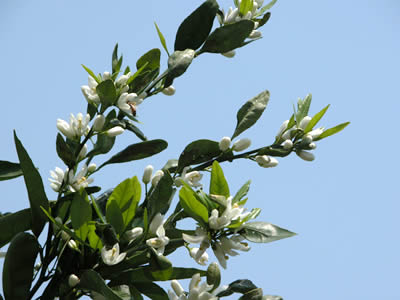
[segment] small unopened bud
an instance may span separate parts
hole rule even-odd
[[[60,217],[56,217],[55,220],[55,225],[53,222],[53,231],[57,233],[58,231],[59,233],[60,227],[61,226],[63,225],[62,220]]]
[[[263,35],[262,34],[261,32],[257,30],[253,30],[248,37],[251,39],[254,39],[259,38]]]
[[[119,135],[123,133],[124,131],[125,130],[121,127],[119,126],[115,126],[117,127],[114,127],[108,130],[106,133],[109,137],[114,137]]]
[[[177,296],[185,295],[185,291],[184,290],[180,284],[177,280],[172,280],[171,282],[171,286]]]
[[[92,127],[95,132],[98,132],[102,130],[105,122],[105,118],[104,115],[97,115],[94,121],[93,126],[94,127]]]
[[[86,144],[82,146],[82,148],[78,155],[78,159],[79,161],[84,159],[86,156],[88,148]]]
[[[296,151],[296,154],[302,159],[306,161],[313,161],[315,158],[314,154],[310,152],[302,150],[298,150],[300,151]]]
[[[72,239],[68,241],[68,245],[71,249],[76,250],[78,250],[78,247],[76,242],[74,242],[76,241]]]
[[[126,231],[125,236],[127,239],[128,240],[131,242],[141,235],[143,232],[143,228],[139,227],[136,227],[130,230]]]
[[[111,75],[109,71],[108,73],[107,71],[103,73],[103,80],[106,80],[111,79]]]
[[[293,145],[293,144],[292,140],[288,139],[286,140],[281,144],[284,149],[288,150],[292,149]]]
[[[302,139],[305,145],[306,144],[310,144],[313,140],[313,138],[310,134],[306,134]]]
[[[174,87],[174,86],[171,85],[165,88],[161,91],[164,95],[171,96],[175,94],[176,90]]]
[[[150,182],[152,175],[154,169],[152,165],[149,165],[145,167],[143,175],[142,180],[144,184],[148,184]]]
[[[276,136],[276,137],[278,140],[281,136],[286,130],[289,123],[289,120],[285,120],[287,121],[284,121],[280,127],[278,132]]]
[[[269,159],[271,159],[268,165],[268,167],[275,167],[277,166],[279,162],[276,158],[272,157]]]
[[[80,280],[75,274],[71,274],[68,279],[68,283],[71,288],[72,286],[72,288],[79,284]]]
[[[230,148],[231,140],[229,137],[224,137],[220,140],[219,145],[219,149],[224,152]]]
[[[282,136],[283,141],[284,140],[288,140],[292,138],[292,135],[291,137],[293,129],[288,129],[290,130],[285,131]]]
[[[317,147],[315,143],[311,143],[307,146],[309,146],[309,148],[313,150],[313,149],[317,149],[315,148]]]
[[[313,139],[313,140],[317,138],[323,133],[324,129],[325,128],[318,128],[316,129],[315,129],[309,132],[308,135],[310,135]]]
[[[221,53],[222,55],[228,58],[232,58],[236,55],[236,51],[234,50],[229,51],[224,53]]]
[[[94,163],[91,163],[88,167],[87,171],[91,173],[95,171],[96,171],[97,167],[98,166]]]
[[[155,186],[157,185],[160,180],[164,175],[164,172],[161,170],[157,170],[159,171],[156,171],[152,179],[152,185]]]
[[[128,73],[128,74],[120,76],[116,81],[116,85],[122,86],[125,85],[128,80],[130,76],[130,73]]]
[[[251,144],[251,140],[247,138],[242,138],[244,139],[240,139],[233,144],[232,149],[234,151],[235,151],[239,152],[244,150],[248,148]]]
[[[303,130],[305,130],[305,129],[310,121],[311,121],[311,117],[307,116],[305,116],[300,122],[298,127]]]
[[[255,161],[261,166],[267,165],[270,161],[271,160],[269,156],[265,155],[258,155],[260,156],[256,156]]]
[[[214,262],[210,264],[207,269],[207,284],[209,285],[213,285],[213,287],[214,289],[218,287],[220,285],[221,279],[221,274],[219,266],[217,263]]]

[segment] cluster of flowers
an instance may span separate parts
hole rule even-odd
[[[316,148],[316,144],[313,142],[323,133],[324,129],[323,127],[317,128],[305,133],[304,132],[312,118],[310,116],[306,116],[301,120],[299,121],[297,127],[295,124],[288,129],[289,120],[284,121],[281,126],[277,134],[276,138],[278,141],[282,141],[281,145],[284,149],[288,150],[293,149],[296,143],[301,149],[296,149],[296,154],[301,158],[306,161],[313,161],[315,158],[314,154],[310,152],[302,149],[312,150]],[[298,139],[299,136],[302,139]]]

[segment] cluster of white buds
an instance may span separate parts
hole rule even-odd
[[[174,86],[171,85],[165,88],[161,91],[164,95],[171,96],[175,94],[176,90],[174,87]]]
[[[259,155],[255,157],[255,161],[259,164],[258,165],[264,168],[268,168],[275,167],[277,166],[279,162],[278,161],[276,158],[265,155]]]
[[[219,298],[214,295],[216,295],[215,291],[211,293],[213,285],[209,285],[205,282],[201,284],[201,277],[199,273],[193,275],[189,285],[189,291],[190,292],[186,293],[180,283],[176,280],[171,280],[171,286],[173,290],[168,290],[168,296],[169,300],[189,300],[187,299],[194,300],[215,300]]]
[[[95,79],[91,76],[89,74],[88,79],[88,85],[81,86],[81,90],[84,96],[88,102],[92,104],[97,105],[100,103],[100,99],[97,93],[96,88],[98,84]]]
[[[247,138],[242,138],[244,139],[240,139],[234,142],[232,146],[232,150],[238,152],[243,151],[249,147],[250,147],[251,143],[251,140]],[[225,136],[225,137],[222,138],[219,143],[219,149],[224,152],[230,149],[231,141],[231,139],[230,138]]]
[[[163,224],[164,224],[163,217],[164,216],[159,213],[154,216],[154,217],[151,222],[149,228],[149,233],[153,235],[156,235],[158,237],[151,238],[146,241],[147,245],[153,248],[157,251],[158,255],[162,255],[163,254],[165,250],[165,246],[169,243],[169,239],[165,234],[165,230]]]
[[[116,243],[110,248],[104,245],[101,251],[101,255],[103,262],[107,265],[115,265],[119,263],[126,258],[126,253],[120,253],[120,248],[118,243]]]
[[[185,167],[182,172],[181,176],[176,178],[175,180],[175,184],[178,188],[179,187],[182,185],[182,181],[186,182],[189,185],[196,188],[198,187],[202,187],[202,185],[200,182],[203,176],[200,172],[197,171],[187,172],[190,168],[191,167]]]

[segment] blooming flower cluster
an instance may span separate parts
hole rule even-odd
[[[155,249],[159,255],[163,254],[165,250],[165,246],[169,243],[169,239],[165,234],[165,230],[163,225],[164,221],[163,220],[163,216],[159,212],[153,219],[149,227],[149,233],[153,235],[156,235],[158,237],[151,238],[146,241],[146,244],[151,247]]]
[[[89,132],[90,128],[88,125],[90,121],[90,115],[88,114],[87,113],[84,117],[82,113],[78,113],[75,117],[72,113],[70,116],[70,121],[69,123],[64,120],[60,119],[57,119],[57,127],[60,131],[63,134],[68,138],[72,140],[79,140],[83,135],[87,135]]]
[[[251,143],[251,140],[247,138],[236,140],[232,146],[232,151],[239,152],[243,151],[249,147],[250,147]],[[224,137],[220,140],[219,145],[220,150],[224,152],[230,149],[231,141],[232,140],[228,137]]]
[[[215,296],[219,290],[216,290],[211,293],[213,285],[209,285],[205,282],[201,284],[201,278],[199,272],[193,275],[191,280],[189,284],[189,291],[190,292],[186,293],[180,283],[176,280],[171,280],[171,286],[173,290],[168,290],[168,296],[170,300],[195,300],[199,299],[204,300],[215,300],[219,298]]]
[[[71,192],[76,192],[83,188],[87,187],[95,180],[92,178],[88,178],[88,175],[93,172],[96,168],[96,164],[90,164],[89,167],[85,164],[79,172],[75,176],[73,172],[67,168],[65,172],[57,166],[54,171],[50,171],[51,178],[49,178],[51,188],[56,192],[59,192],[64,182],[68,182],[68,187]]]
[[[203,175],[199,172],[198,171],[186,172],[191,168],[189,167],[185,167],[182,172],[181,176],[176,178],[175,180],[175,184],[178,188],[179,187],[182,185],[182,181],[186,182],[189,186],[197,188],[198,187],[202,187],[202,185],[199,181],[202,179]]]

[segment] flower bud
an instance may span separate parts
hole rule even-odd
[[[221,53],[222,55],[228,58],[232,58],[236,55],[236,51],[234,50],[229,51],[224,53]]]
[[[175,94],[176,90],[171,84],[170,86],[169,86],[165,88],[161,91],[164,95],[171,96]]]
[[[289,120],[285,120],[287,121],[284,121],[280,127],[278,132],[276,136],[276,137],[278,140],[281,136],[286,130],[289,123]]]
[[[125,232],[125,237],[131,242],[141,235],[143,232],[143,228],[139,227],[136,227],[132,229]]]
[[[91,163],[88,167],[87,171],[91,173],[95,171],[96,171],[97,167],[95,163]]]
[[[288,150],[292,149],[293,145],[293,144],[292,140],[288,139],[286,140],[281,144],[284,149]]]
[[[62,219],[60,217],[56,217],[55,220],[55,224],[53,224],[53,231],[57,233],[60,229],[61,228],[59,227],[63,225]]]
[[[155,174],[152,179],[152,185],[155,186],[157,185],[160,180],[164,175],[164,172],[161,170],[159,170],[155,172]]]
[[[142,180],[144,184],[148,184],[150,182],[152,174],[154,169],[152,165],[149,165],[145,167],[143,175]]]
[[[71,274],[68,279],[68,283],[71,288],[72,286],[72,288],[79,284],[80,280],[75,274]]]
[[[306,144],[310,144],[313,140],[313,138],[310,134],[306,134],[302,139],[305,145]]]
[[[303,130],[305,130],[305,129],[310,121],[311,121],[311,117],[307,116],[305,116],[300,122],[298,127]]]
[[[95,132],[100,132],[103,128],[105,122],[105,118],[104,115],[97,115],[94,121],[93,126],[94,127],[92,127]]]
[[[279,163],[277,159],[273,157],[272,158],[271,156],[270,161],[268,165],[268,167],[276,167],[278,164]]]
[[[230,148],[231,140],[229,137],[224,137],[220,140],[219,145],[219,149],[224,152]]]
[[[102,77],[103,81],[110,79],[111,79],[111,75],[109,71],[108,73],[107,71],[103,73],[103,79]]]
[[[291,140],[292,136],[291,136],[293,129],[294,128],[290,129],[284,132],[282,136],[280,137],[284,140]]]
[[[296,154],[302,159],[306,161],[313,161],[315,158],[314,154],[310,152],[302,150],[298,150],[300,151],[296,151]]]
[[[176,295],[180,296],[185,294],[185,292],[181,285],[180,284],[177,280],[172,280],[171,282],[171,286],[174,291]]]
[[[262,34],[261,32],[257,30],[253,30],[248,37],[251,39],[254,39],[259,38],[263,35]]]
[[[130,76],[130,71],[128,74],[120,76],[116,81],[116,85],[122,86],[125,85],[128,80]]]
[[[309,148],[313,150],[317,148],[315,147],[317,147],[315,143],[311,143],[307,146],[309,146]]]
[[[121,127],[119,126],[115,126],[117,127],[114,127],[108,130],[106,133],[109,137],[114,137],[119,135],[123,133],[124,131],[125,130]]]
[[[244,139],[240,139],[235,142],[232,147],[232,150],[238,152],[242,151],[248,148],[251,144],[251,140],[247,138],[242,138]]]
[[[313,140],[317,138],[323,133],[324,129],[325,128],[320,127],[322,128],[318,128],[313,130],[308,133],[308,135],[310,135],[313,139]]]
[[[78,159],[79,161],[84,159],[86,156],[88,148],[86,144],[82,146],[82,148],[78,155]]]
[[[68,245],[71,249],[76,250],[78,250],[78,247],[76,242],[72,239],[68,241]]]
[[[213,288],[217,288],[220,284],[221,280],[221,275],[219,265],[216,263],[214,262],[210,264],[207,269],[207,284],[209,285],[213,285]]]
[[[268,164],[271,160],[269,156],[265,155],[260,155],[255,157],[255,161],[261,166],[263,167],[264,166]]]

